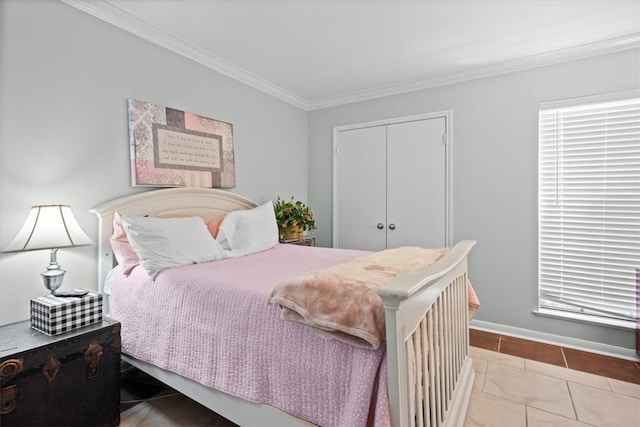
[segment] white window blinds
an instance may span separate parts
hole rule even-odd
[[[539,307],[572,311],[585,314],[631,320],[636,317],[636,288],[640,279],[640,91],[634,91],[610,96],[542,104],[539,113]]]

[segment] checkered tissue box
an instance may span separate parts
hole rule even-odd
[[[31,324],[32,328],[49,335],[56,335],[97,322],[101,321],[103,316],[102,314],[103,298],[102,294],[94,291],[89,291],[84,297],[59,297],[52,295],[43,296],[31,299]]]

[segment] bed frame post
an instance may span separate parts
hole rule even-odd
[[[391,425],[396,426],[438,427],[443,426],[462,426],[465,420],[466,410],[472,390],[474,373],[469,355],[467,278],[467,254],[475,242],[463,240],[437,262],[414,272],[399,276],[378,290],[385,308],[388,379],[388,391]]]
[[[395,340],[387,340],[387,360],[388,382],[388,393],[390,412],[391,426],[406,426],[411,425],[409,422],[409,402],[408,390],[409,390],[408,380],[409,376],[408,367],[406,362],[408,358],[404,341],[404,326],[399,311],[400,300],[396,298],[388,298],[384,300],[385,310],[385,318],[388,338],[390,335],[390,331],[395,331],[394,336]]]

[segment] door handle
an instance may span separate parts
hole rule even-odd
[[[384,224],[382,223],[378,223],[377,226],[378,229],[382,230],[384,228]]]
[[[388,228],[391,230],[395,230],[396,226],[396,225],[392,223],[393,224],[389,224]]]

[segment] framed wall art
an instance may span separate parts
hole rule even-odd
[[[229,123],[143,101],[130,99],[128,105],[132,182],[132,186],[235,188],[235,169],[233,139],[233,125]]]

